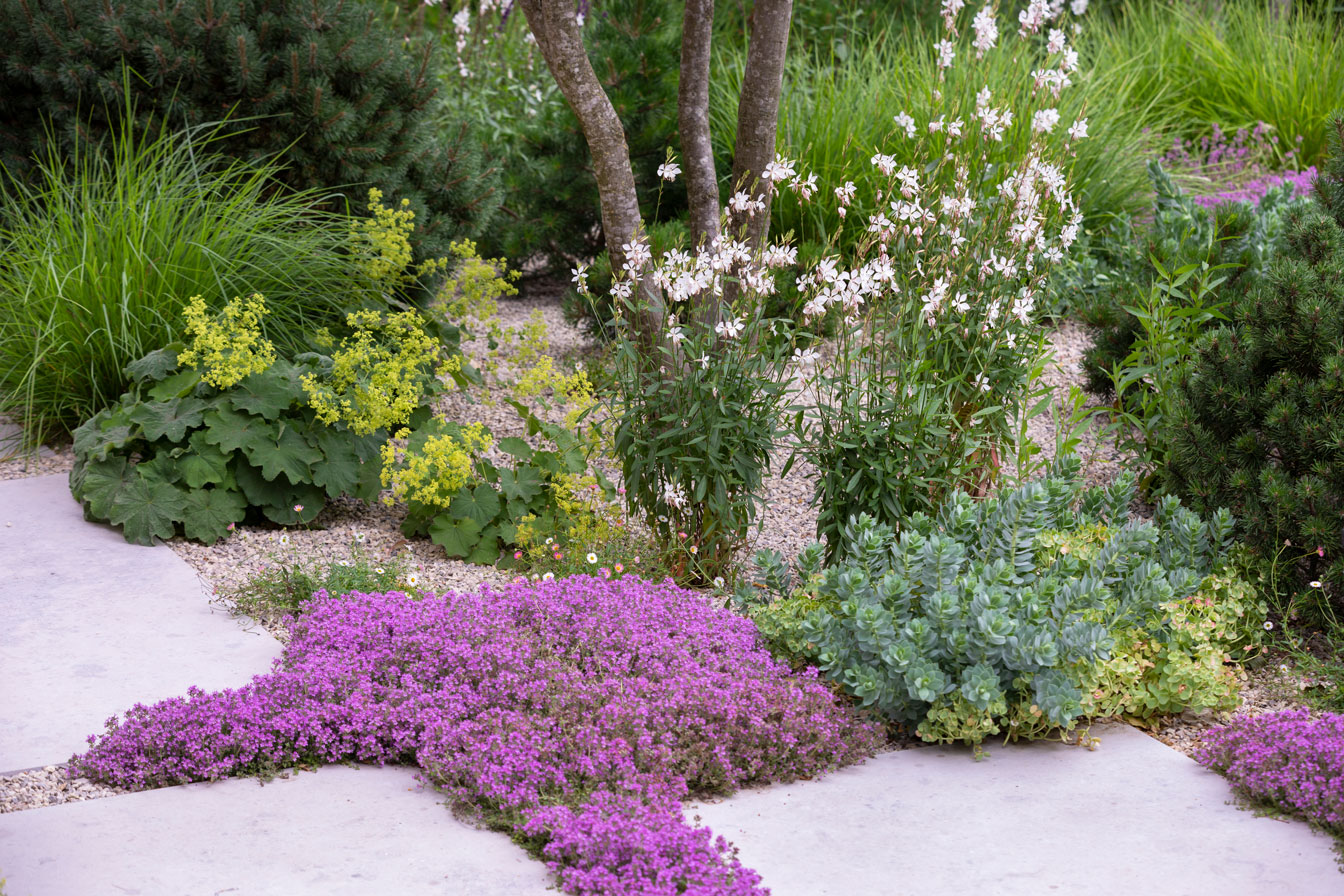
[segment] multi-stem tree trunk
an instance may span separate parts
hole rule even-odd
[[[591,152],[598,186],[604,235],[613,270],[620,270],[626,259],[622,246],[639,236],[643,229],[624,130],[587,57],[572,0],[520,0],[525,16],[551,73],[578,119]],[[744,233],[751,247],[761,247],[768,233],[770,197],[763,187],[762,173],[775,156],[775,132],[793,0],[757,0],[751,19],[751,34],[739,108],[732,187],[763,198],[767,208],[744,220],[731,221],[734,235]],[[709,130],[708,86],[714,0],[686,0],[678,104],[693,240],[699,246],[719,236],[719,194]],[[648,277],[642,278],[640,309],[635,324],[645,344],[656,344],[665,319],[665,302]],[[711,295],[692,313],[710,324],[718,317],[718,306]]]
[[[636,188],[623,126],[593,69],[583,43],[572,0],[520,0],[524,14],[548,67],[579,122],[590,150],[599,192],[603,231],[613,271],[619,271],[627,259],[622,247],[635,241],[643,232]],[[642,278],[642,301],[637,302],[636,329],[645,341],[654,342],[663,324],[664,308],[661,293],[646,278]]]

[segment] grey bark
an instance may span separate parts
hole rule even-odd
[[[599,192],[603,232],[613,271],[619,271],[627,260],[621,247],[644,234],[630,158],[622,124],[593,69],[584,45],[571,0],[520,0],[524,14],[548,67],[579,122],[591,154]],[[663,297],[648,277],[641,280],[642,303],[635,325],[642,338],[653,342],[661,331],[665,315]]]
[[[679,76],[678,109],[679,134],[685,164],[692,246],[710,244],[719,234],[719,194],[709,124],[709,80],[714,0],[687,0],[684,13]]]
[[[757,0],[752,15],[752,26],[739,103],[732,186],[734,192],[741,190],[754,197],[763,196],[766,208],[750,216],[734,216],[731,223],[734,235],[745,232],[745,238],[752,247],[762,247],[768,234],[771,198],[765,191],[761,173],[775,158],[777,123],[785,56],[791,20],[792,0]]]

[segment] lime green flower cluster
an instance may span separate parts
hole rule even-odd
[[[302,385],[320,421],[331,425],[343,420],[356,434],[363,435],[404,423],[419,405],[426,390],[435,380],[439,345],[425,331],[417,314],[408,312],[390,314],[374,311],[358,311],[346,316],[353,335],[344,338],[333,354],[331,372],[321,378],[316,374],[304,375]]]
[[[409,207],[409,200],[403,198],[398,209],[382,204],[383,193],[376,188],[370,188],[368,210],[373,214],[371,218],[356,220],[352,225],[352,233],[356,244],[367,250],[359,257],[358,266],[360,272],[389,292],[395,292],[413,284],[420,279],[446,269],[448,262],[446,258],[429,259],[412,268],[412,252],[410,236],[414,231],[414,213]]]
[[[493,438],[483,424],[477,423],[461,427],[459,436],[449,433],[429,435],[417,452],[400,451],[393,440],[382,446],[382,484],[392,492],[384,501],[390,505],[399,501],[446,510],[459,490],[474,479],[475,460],[493,447]],[[396,441],[410,437],[410,430],[402,429],[395,436]]]
[[[455,257],[452,273],[441,287],[434,305],[436,311],[450,321],[483,322],[493,319],[498,309],[497,298],[517,294],[517,288],[513,285],[520,275],[518,271],[508,271],[504,259],[482,259],[479,255],[475,243],[470,240],[450,243],[450,250]]]
[[[190,299],[184,312],[185,330],[191,341],[189,347],[178,355],[179,365],[198,367],[203,381],[219,390],[230,388],[250,374],[265,372],[276,358],[274,347],[261,332],[261,320],[268,313],[263,295],[254,294],[245,299],[236,297],[228,302],[218,314],[211,314],[202,296],[195,296]]]

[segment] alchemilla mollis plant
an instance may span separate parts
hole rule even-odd
[[[1084,490],[1077,479],[1078,459],[1065,458],[1050,477],[977,502],[965,491],[954,491],[936,517],[916,512],[905,519],[901,534],[865,515],[846,526],[836,563],[819,570],[820,547],[812,548],[799,567],[813,572],[795,596],[755,612],[768,620],[762,629],[777,647],[813,663],[860,703],[928,741],[979,743],[988,736],[1031,737],[1069,726],[1106,695],[1101,671],[1129,639],[1166,639],[1167,605],[1195,596],[1228,545],[1233,519],[1222,511],[1206,522],[1170,502],[1158,524],[1128,520],[1135,478],[1127,473],[1111,486]],[[1057,533],[1103,526],[1107,532],[1094,551],[1060,550]],[[1130,685],[1147,671],[1141,665],[1131,671]]]
[[[178,534],[209,544],[225,537],[250,516],[285,526],[311,522],[329,499],[348,494],[367,501],[377,497],[380,485],[380,448],[388,438],[386,427],[428,416],[427,399],[442,387],[436,375],[442,358],[413,313],[356,312],[347,318],[352,331],[334,357],[310,353],[282,359],[260,329],[268,310],[261,295],[232,299],[214,316],[198,296],[188,303],[185,328],[191,340],[152,352],[126,369],[135,386],[119,402],[88,419],[74,434],[75,464],[70,475],[71,490],[89,518],[120,526],[128,541],[145,544]]]
[[[567,893],[642,896],[685,893],[763,894],[758,875],[742,866],[708,830],[689,826],[678,803],[691,794],[723,794],[745,785],[790,780],[860,759],[880,743],[878,731],[838,704],[814,674],[794,675],[759,648],[751,621],[712,607],[697,593],[629,578],[614,582],[579,575],[565,580],[464,593],[318,595],[309,603],[273,671],[240,688],[207,693],[194,687],[183,697],[132,707],[72,762],[73,772],[134,790],[326,762],[414,763],[457,806],[494,828],[509,831],[550,862]]]

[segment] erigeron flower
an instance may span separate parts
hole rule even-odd
[[[304,509],[304,504],[296,504],[292,506],[295,513],[302,513]]]
[[[586,556],[586,561],[591,565],[596,564],[598,560],[597,554],[590,552]]]
[[[614,564],[614,570],[618,575],[624,571],[624,565],[618,562]]]
[[[382,567],[375,567],[374,571],[377,575],[381,575],[385,574],[385,569]]]
[[[713,585],[717,588],[723,588],[725,583],[724,577],[715,577],[713,581]]]
[[[555,580],[555,574],[552,572],[546,572],[541,576],[541,580],[548,582]]]
[[[353,537],[355,542],[361,544],[365,542],[366,538],[366,533],[357,531],[355,532]]]
[[[1310,587],[1314,589],[1319,589],[1323,587],[1322,582],[1318,580],[1314,580],[1309,583]]]
[[[408,586],[412,588],[418,587],[420,580],[419,574],[413,571],[406,575],[405,579]]]
[[[698,546],[693,544],[689,548],[689,552],[693,555],[698,554]]]
[[[681,170],[678,164],[674,160],[670,160],[660,165],[656,172],[661,179],[668,181],[673,181],[680,175]]]
[[[290,537],[288,533],[283,533],[279,536],[278,540],[280,545],[285,546],[289,545],[290,541]]]
[[[1269,631],[1273,630],[1274,626],[1273,622],[1268,620],[1263,624],[1264,630]]]

